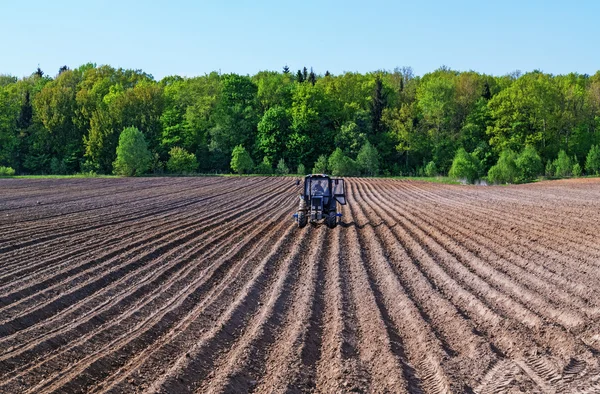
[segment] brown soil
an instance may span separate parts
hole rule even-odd
[[[0,180],[0,393],[113,393],[326,392],[459,393],[600,393],[600,179],[568,180],[504,187],[472,187],[389,180],[347,179],[349,205],[343,207],[343,223],[332,231],[322,224],[298,229],[292,219],[298,191],[292,178],[148,178],[134,179]]]

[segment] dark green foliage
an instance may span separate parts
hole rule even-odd
[[[311,68],[310,74],[308,76],[308,81],[314,86],[316,82],[316,75]]]
[[[496,164],[489,169],[488,174],[488,181],[492,183],[515,183],[520,177],[520,172],[516,162],[518,158],[516,153],[509,149],[505,149],[501,154]]]
[[[552,177],[554,176],[556,171],[552,161],[550,160],[548,160],[545,167],[545,176],[548,177]]]
[[[185,149],[178,147],[173,147],[169,152],[169,158],[167,162],[167,168],[169,172],[174,173],[191,173],[197,170],[199,165],[195,155],[186,151]]]
[[[33,109],[31,103],[30,96],[30,92],[26,91],[24,96],[24,100],[19,114],[19,118],[17,120],[17,127],[21,129],[27,129],[32,123],[33,113]]]
[[[287,64],[283,67],[283,73],[285,74],[289,74],[290,72],[290,70]]]
[[[50,162],[50,168],[51,174],[58,175],[65,175],[68,173],[67,166],[64,160],[61,160],[56,157],[53,157]]]
[[[254,167],[253,162],[249,154],[246,150],[242,145],[237,145],[232,152],[232,156],[230,164],[232,170],[238,174],[242,174],[251,172]]]
[[[585,167],[588,174],[592,174],[599,175],[600,171],[600,145],[593,145],[589,151],[586,158],[586,163]]]
[[[473,154],[466,152],[465,148],[460,148],[457,152],[453,160],[449,173],[450,176],[459,179],[465,179],[469,183],[474,183],[480,176],[481,165],[479,159]]]
[[[152,162],[152,156],[149,150],[144,136],[141,131],[134,127],[128,127],[123,130],[119,137],[119,143],[116,150],[116,159],[113,165],[114,173],[118,175],[131,176],[142,175],[150,169]]]
[[[371,106],[372,131],[375,135],[382,131],[382,119],[383,111],[387,104],[386,99],[386,95],[383,88],[383,83],[381,77],[378,75],[375,79],[375,86],[373,90]]]

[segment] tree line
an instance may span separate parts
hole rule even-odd
[[[409,67],[367,73],[319,74],[306,68],[293,72],[286,65],[281,72],[263,71],[252,76],[213,73],[191,78],[170,76],[158,81],[141,70],[117,69],[107,65],[86,64],[73,70],[63,66],[53,78],[39,69],[26,78],[0,75],[0,167],[10,168],[19,174],[71,174],[80,172],[106,174],[120,172],[117,151],[121,134],[130,127],[140,131],[148,153],[143,159],[145,172],[258,172],[263,173],[330,172],[339,175],[406,175],[449,174],[457,157],[476,168],[478,176],[488,174],[493,167],[508,162],[511,169],[523,152],[539,157],[541,168],[536,164],[534,172],[558,174],[555,166],[566,157],[583,172],[595,172],[586,162],[590,153],[600,142],[600,71],[593,76],[580,74],[552,75],[539,71],[493,76],[470,71],[460,72],[444,67],[421,76],[415,76]]]

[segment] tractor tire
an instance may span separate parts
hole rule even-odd
[[[334,229],[336,227],[337,223],[337,217],[335,214],[335,212],[331,212],[326,218],[326,224],[330,229]]]
[[[306,226],[308,222],[308,218],[306,212],[306,205],[305,201],[301,197],[300,201],[297,216],[298,214],[298,228],[302,228]]]
[[[303,211],[299,211],[298,214],[298,226],[299,228],[303,228],[307,225],[308,221],[308,217],[307,217],[305,212]]]
[[[334,200],[333,205],[333,207],[330,207],[330,210],[328,215],[326,218],[326,225],[331,229],[335,228],[337,224],[337,204]]]

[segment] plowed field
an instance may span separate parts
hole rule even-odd
[[[468,187],[393,180],[346,179],[349,204],[343,208],[343,224],[332,230],[319,225],[298,229],[291,216],[297,204],[298,191],[292,178],[144,178],[128,179],[0,180],[0,393],[258,392],[529,393],[599,393],[600,381],[600,180],[558,181],[507,187]]]

